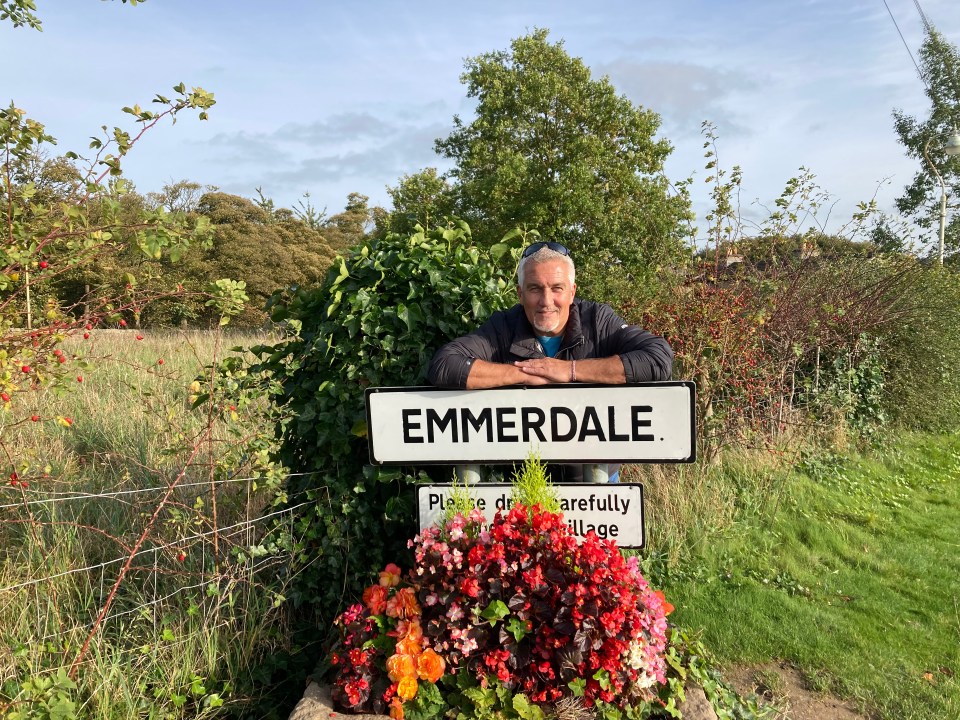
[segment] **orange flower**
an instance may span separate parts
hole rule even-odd
[[[415,619],[411,620],[401,620],[398,624],[396,630],[387,634],[395,636],[403,640],[412,640],[416,642],[420,642],[423,636],[421,624]]]
[[[411,638],[405,638],[397,643],[395,650],[397,654],[412,656],[420,655],[422,648],[419,641]]]
[[[398,697],[405,702],[411,700],[416,696],[418,688],[418,683],[416,677],[405,677],[398,682],[397,693]]]
[[[664,614],[668,615],[674,611],[675,607],[670,603],[666,601],[664,593],[659,590],[657,590],[653,593],[659,598],[664,609]]]
[[[401,699],[395,696],[391,699],[389,709],[389,716],[394,720],[404,720],[404,713]]]
[[[378,585],[367,587],[363,594],[363,602],[373,615],[378,615],[383,613],[387,607],[387,602],[388,588]]]
[[[420,616],[420,608],[416,598],[415,592],[412,588],[406,587],[399,590],[387,601],[386,610],[386,614],[390,617],[402,619]]]
[[[438,681],[443,674],[445,669],[445,663],[442,657],[429,647],[417,658],[417,669],[419,678],[434,683]]]
[[[415,658],[411,655],[407,654],[396,654],[388,658],[386,663],[389,679],[393,682],[399,683],[402,679],[409,678],[416,679],[417,675],[417,666]]]
[[[401,569],[396,565],[390,562],[379,575],[379,585],[386,587],[392,587],[400,583]]]

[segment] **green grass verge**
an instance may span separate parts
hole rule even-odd
[[[785,494],[771,514],[737,521],[701,547],[665,579],[667,595],[678,606],[672,620],[683,627],[701,630],[705,644],[725,663],[763,663],[775,657],[795,663],[816,687],[856,701],[862,710],[883,718],[940,720],[960,717],[960,540],[960,437],[908,435],[868,455],[844,459],[832,455],[809,458],[787,482]]]

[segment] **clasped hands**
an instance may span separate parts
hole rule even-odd
[[[561,360],[554,358],[540,358],[527,360],[517,361],[513,363],[519,370],[530,377],[526,384],[533,385],[541,385],[553,383],[567,383],[571,381],[571,361]]]

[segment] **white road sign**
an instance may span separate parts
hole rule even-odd
[[[639,548],[645,546],[642,484],[554,484],[559,494],[564,521],[581,540],[592,530],[602,539],[613,539],[622,548]],[[453,485],[422,485],[417,487],[418,512],[420,528],[424,529],[436,523],[451,497]],[[484,512],[487,521],[491,523],[498,510],[507,511],[512,505],[510,484],[478,484],[466,488],[476,506]]]
[[[543,461],[584,463],[693,462],[695,458],[695,388],[691,381],[618,385],[573,384],[469,390],[443,390],[430,387],[394,388],[371,388],[366,391],[368,437],[372,464],[465,464],[521,461],[535,451]]]

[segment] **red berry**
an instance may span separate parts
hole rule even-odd
[[[185,560],[187,556],[185,552],[182,551],[178,553],[177,558],[178,561],[181,562],[185,561]]]
[[[85,332],[83,336],[85,340],[86,339],[89,339],[90,335],[90,333],[89,332]]]
[[[0,399],[4,402],[9,402],[10,400],[10,396],[6,393],[0,393]]]
[[[90,324],[86,324],[84,329],[89,331],[90,330],[92,329],[92,325]]]
[[[127,324],[125,320],[121,319],[118,324],[122,327],[126,327]]]
[[[34,422],[38,422],[40,419],[41,418],[37,415],[32,415],[31,417],[31,421]]]
[[[12,482],[16,483],[19,479],[18,473],[15,471],[10,473],[9,477]]]
[[[49,265],[48,261],[43,260],[45,261],[40,261],[38,264],[41,269],[46,269]]]
[[[23,365],[21,368],[22,373],[27,374],[31,372],[31,367],[28,365]]]
[[[26,489],[29,487],[27,481],[21,481],[19,484],[20,487],[24,489]]]
[[[66,362],[66,358],[65,357],[61,355],[62,356],[58,356],[58,362],[61,363],[61,364]]]
[[[236,411],[236,406],[234,405],[230,405],[229,408],[230,411]]]
[[[63,419],[64,422],[69,426],[73,424],[73,422],[71,418],[67,416],[66,415]]]
[[[78,380],[76,381],[82,383],[83,381],[83,376],[79,376],[79,374],[76,379]]]
[[[63,351],[58,348],[53,350],[53,355],[60,357],[63,353],[61,352]]]
[[[136,336],[136,340],[141,341],[143,340],[143,336],[139,334]]]
[[[158,365],[163,365],[164,363],[164,362],[163,358],[159,358],[157,362]]]

